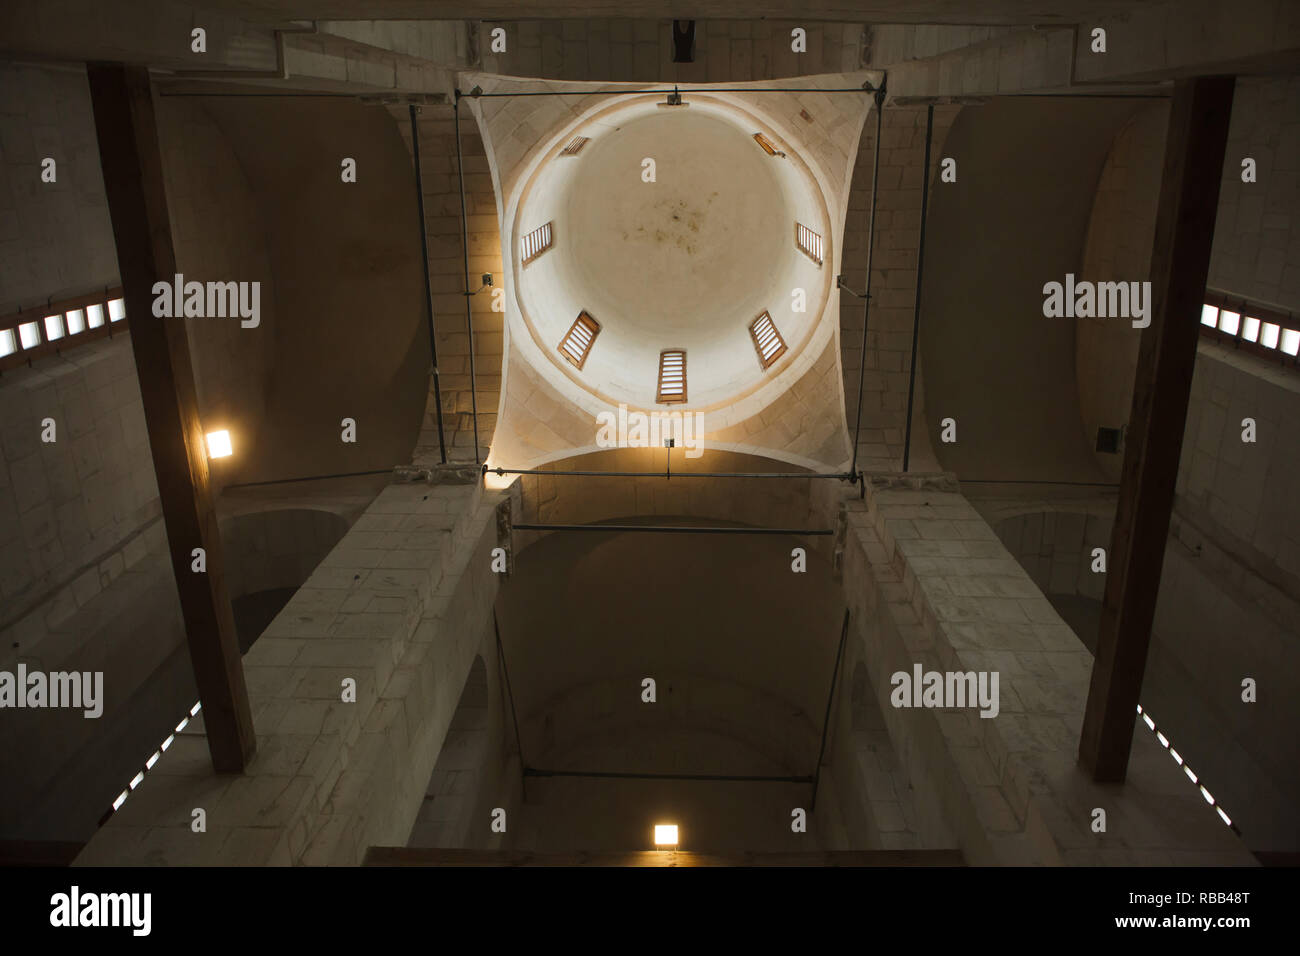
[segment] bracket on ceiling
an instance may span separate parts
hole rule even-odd
[[[874,100],[877,110],[883,107],[887,91],[887,72],[882,72],[881,84],[877,87],[872,85],[870,81],[865,81],[862,85],[863,90],[874,94]]]
[[[483,273],[481,276],[481,284],[479,288],[475,290],[463,293],[466,296],[473,296],[483,291],[488,288],[493,286],[494,277],[492,273]]]
[[[837,275],[836,280],[837,288],[850,294],[859,299],[869,299],[872,297],[866,292],[860,293],[849,287],[843,275]]]

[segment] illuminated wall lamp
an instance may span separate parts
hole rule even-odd
[[[210,459],[224,458],[232,455],[233,450],[229,431],[224,429],[207,433],[206,440]]]
[[[656,824],[654,828],[654,842],[657,849],[676,849],[679,839],[678,828],[677,824]]]

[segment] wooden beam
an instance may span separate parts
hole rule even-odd
[[[1098,645],[1084,717],[1079,756],[1081,765],[1099,782],[1119,782],[1125,778],[1160,583],[1200,329],[1199,318],[1206,285],[1234,87],[1234,77],[1198,77],[1176,82],[1170,117],[1151,264],[1151,325],[1142,332],[1119,499],[1111,542]]]
[[[172,282],[176,269],[152,92],[146,67],[95,63],[87,67],[103,175],[112,223],[130,333],[171,556],[213,767],[220,772],[241,772],[257,748],[231,607],[225,590],[218,525],[210,494],[208,464],[184,319],[154,317],[152,288],[156,281]],[[206,574],[192,571],[194,548],[205,549]]]

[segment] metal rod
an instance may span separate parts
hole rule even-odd
[[[682,91],[675,89],[604,90],[598,89],[566,90],[510,91],[455,91],[455,99],[468,98],[595,95],[612,96],[651,95],[666,95]],[[761,88],[739,87],[710,87],[688,88],[684,94],[725,92],[735,93],[875,93],[868,85],[848,88]]]
[[[362,94],[354,93],[320,92],[213,92],[191,91],[169,92],[160,90],[158,96],[166,98],[175,97],[265,97],[294,98],[346,98],[357,99]]]
[[[436,347],[436,333],[432,295],[425,205],[422,186],[420,140],[417,121],[418,107],[410,103],[409,110],[422,254],[421,258],[426,292],[426,314],[430,345],[434,394],[441,464],[447,464],[447,459],[443,423],[438,361]]]
[[[453,106],[462,227],[462,241],[465,281],[465,288],[468,293],[470,285],[468,258],[468,235],[463,162],[459,118],[459,96]],[[476,464],[480,462],[474,339],[472,322],[471,297],[467,295],[465,299],[467,333],[469,338],[469,361],[474,443],[474,460]]]
[[[525,776],[542,777],[573,777],[619,779],[650,779],[696,781],[769,782],[804,784],[812,783],[814,778],[807,776],[772,776],[656,773],[579,771],[548,770],[532,768],[525,768]]]
[[[493,621],[495,638],[507,692],[516,739],[521,768],[521,792],[526,803],[526,766],[522,748],[522,743],[508,670],[503,645],[501,640],[497,615],[494,606],[493,613]]]
[[[700,534],[809,535],[829,536],[835,533],[833,529],[771,528],[688,526],[626,525],[598,524],[555,524],[517,523],[512,525],[513,530],[532,531],[636,532]]]
[[[914,323],[911,350],[911,360],[905,433],[905,443],[902,469],[905,474],[909,470],[911,432],[916,374],[923,268],[923,260],[930,174],[930,158],[933,128],[934,106],[930,105],[927,109],[927,124],[923,170],[923,183],[918,246],[918,257],[914,311]]]
[[[876,120],[876,132],[874,150],[867,256],[866,288],[863,297],[863,326],[861,344],[859,378],[857,397],[856,422],[854,431],[853,454],[850,472],[856,473],[859,448],[868,328],[874,244],[874,221],[877,202],[881,134],[883,110],[884,84],[875,94]]]
[[[380,475],[382,474],[391,475],[394,469],[390,468],[379,470],[311,476],[224,485],[223,490],[266,486],[302,482],[352,477]]]
[[[698,472],[680,471],[672,477],[719,478],[815,478],[854,481],[856,476],[853,472],[837,473],[819,473],[815,472],[797,473],[757,472],[744,473],[738,472]],[[616,472],[531,469],[518,469],[487,467],[484,472],[499,475],[512,474],[546,476],[619,477],[633,477],[662,478],[666,477],[665,472]]]
[[[841,636],[837,652],[827,703],[820,748],[815,768],[815,772],[810,809],[815,811],[816,802],[820,779],[821,767],[825,752],[832,710],[832,705],[837,687],[841,661],[847,637],[849,621],[849,611],[847,607],[844,613]]]

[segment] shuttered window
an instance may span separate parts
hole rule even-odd
[[[819,266],[823,263],[823,237],[801,223],[795,223],[795,237],[798,248],[808,256]]]
[[[559,350],[569,362],[579,369],[583,368],[593,343],[600,330],[600,325],[584,310],[579,315],[560,343]]]
[[[576,156],[589,141],[589,137],[579,136],[575,136],[561,151],[561,155],[568,156]]]
[[[764,369],[768,368],[787,350],[787,346],[776,327],[769,313],[764,311],[750,324],[750,333],[761,364]]]
[[[525,265],[534,260],[552,246],[553,238],[552,222],[547,223],[528,233],[524,236],[521,243],[522,261]]]
[[[660,354],[657,403],[664,404],[684,403],[687,399],[686,372],[686,354],[684,350],[676,349],[667,349]]]

